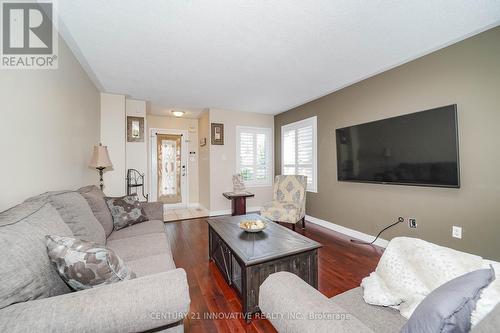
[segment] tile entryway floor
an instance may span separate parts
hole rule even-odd
[[[164,212],[164,221],[167,222],[178,220],[190,219],[195,218],[205,217],[209,215],[208,211],[203,208],[168,208],[165,205]]]

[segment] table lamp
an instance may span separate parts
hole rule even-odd
[[[109,157],[107,146],[104,146],[100,143],[98,146],[94,146],[94,148],[91,160],[89,166],[98,170],[100,178],[100,188],[102,192],[104,186],[103,181],[103,169],[113,167]]]

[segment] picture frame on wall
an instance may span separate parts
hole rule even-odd
[[[144,118],[142,117],[127,116],[127,142],[144,142]]]
[[[212,123],[211,126],[211,144],[214,145],[224,145],[224,124],[218,123]]]

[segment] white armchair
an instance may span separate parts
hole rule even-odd
[[[294,231],[295,229],[295,225],[300,221],[302,221],[302,226],[305,230],[305,211],[306,195],[307,177],[298,175],[280,175],[275,177],[273,189],[273,201],[272,201],[263,205],[260,215],[264,217],[276,222],[291,223]]]

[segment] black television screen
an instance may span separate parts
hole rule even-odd
[[[336,130],[337,163],[338,181],[346,181],[442,187],[460,188],[457,117],[456,104],[433,109],[339,129]]]

